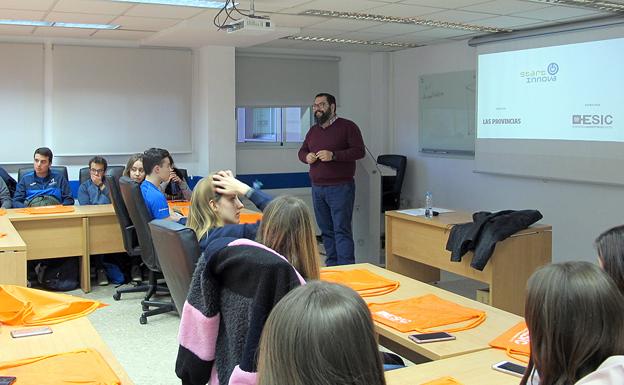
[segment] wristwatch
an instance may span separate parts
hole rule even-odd
[[[336,156],[334,152],[332,152],[332,161],[335,161],[336,160]]]

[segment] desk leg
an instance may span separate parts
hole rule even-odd
[[[26,261],[27,258],[26,251],[8,251],[4,252],[0,252],[0,284],[9,284],[13,285],[26,286],[27,282]]]
[[[81,289],[86,293],[91,292],[90,267],[90,261],[89,246],[90,242],[89,237],[89,218],[85,216],[82,220],[82,237],[83,241],[81,258],[80,281]]]

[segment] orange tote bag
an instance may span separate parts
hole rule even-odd
[[[363,297],[379,296],[393,292],[399,287],[399,282],[388,279],[364,269],[342,270],[326,270],[321,270],[320,279],[324,281],[342,284],[351,288]]]
[[[412,332],[426,333],[436,331],[454,332],[473,328],[485,321],[486,315],[484,311],[464,307],[450,301],[444,300],[432,294],[384,303],[369,303],[369,308],[375,321],[391,327],[403,333]],[[462,325],[451,327],[447,326],[462,323]]]
[[[489,343],[490,346],[505,350],[509,356],[523,362],[528,363],[530,355],[530,342],[528,329],[524,320],[511,328],[501,335],[499,336]]]
[[[39,214],[51,214],[62,213],[75,212],[75,208],[72,206],[54,205],[52,206],[43,206],[29,207],[17,210],[18,212],[23,213],[34,215]]]
[[[454,378],[449,376],[445,376],[447,377],[443,377],[424,383],[420,384],[422,385],[463,385],[463,384]]]

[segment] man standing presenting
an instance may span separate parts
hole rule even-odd
[[[356,165],[355,161],[364,157],[365,149],[360,130],[354,122],[336,116],[336,101],[334,96],[326,93],[321,93],[315,96],[313,107],[316,124],[310,128],[300,149],[298,155],[301,161],[310,165],[310,173],[314,209],[317,223],[322,231],[323,242],[327,256],[326,265],[330,266],[355,263],[354,246],[352,231],[352,217],[355,194],[354,178]]]

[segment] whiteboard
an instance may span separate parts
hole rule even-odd
[[[191,140],[192,57],[191,51],[166,49],[93,47],[55,45],[53,51],[53,73],[51,146],[56,155],[64,156],[129,154],[143,151],[151,146],[165,148],[174,153],[190,153],[192,149]]]
[[[8,44],[0,43],[0,144],[0,163],[31,163],[34,150],[43,145],[43,77],[44,73],[43,54],[43,44]]]
[[[474,155],[475,141],[475,112],[476,76],[475,71],[463,71],[419,76],[419,114],[420,118],[419,133],[420,151],[427,153]]]

